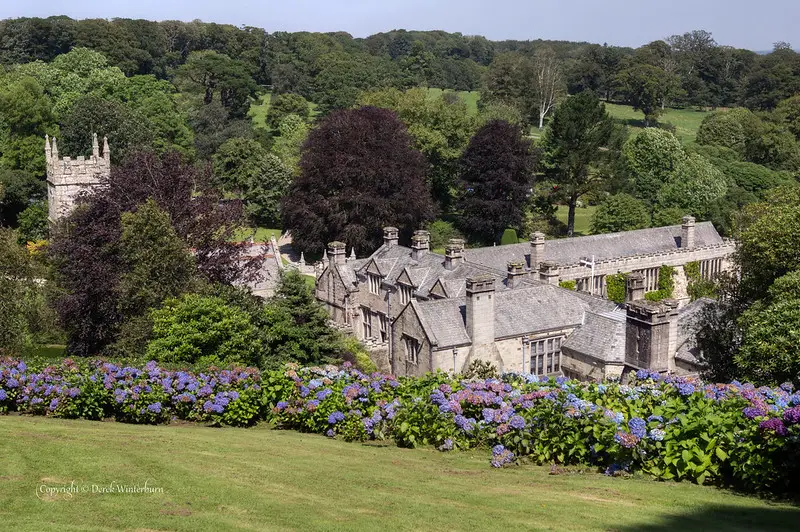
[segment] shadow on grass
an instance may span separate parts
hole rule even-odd
[[[624,526],[614,529],[620,531],[642,531],[657,532],[678,531],[682,532],[691,531],[776,531],[797,532],[800,528],[800,507],[780,506],[773,508],[751,508],[727,505],[712,505],[682,514],[664,517],[660,523],[654,524]]]

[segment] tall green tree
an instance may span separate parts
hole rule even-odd
[[[685,158],[686,154],[679,140],[671,133],[665,130],[656,128],[646,128],[636,135],[629,138],[623,146],[622,152],[624,163],[633,180],[635,196],[650,205],[654,204],[659,190],[670,178]]]
[[[620,72],[617,79],[621,90],[626,96],[627,100],[635,109],[643,112],[645,116],[644,123],[646,128],[656,122],[662,110],[662,103],[672,88],[676,84],[674,76],[655,66],[646,64],[636,64]]]
[[[592,190],[602,186],[606,176],[598,171],[598,166],[607,155],[602,150],[607,147],[614,131],[614,123],[604,106],[592,92],[583,92],[567,99],[559,105],[542,139],[543,158],[548,172],[562,190],[569,208],[567,227],[567,231],[570,236],[574,231],[576,205],[581,196]]]
[[[650,213],[645,205],[639,200],[625,193],[620,193],[609,197],[603,201],[593,215],[591,222],[591,230],[593,234],[627,231],[645,228],[649,226]]]
[[[500,233],[507,228],[519,228],[522,223],[524,208],[533,183],[534,162],[530,141],[524,138],[520,127],[501,121],[490,121],[479,129],[468,145],[461,159],[461,195],[458,205],[461,212],[460,223],[462,231],[485,242],[495,241]]]

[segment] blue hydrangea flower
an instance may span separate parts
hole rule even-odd
[[[522,417],[518,415],[513,415],[509,421],[509,426],[513,429],[519,430],[524,429],[526,425],[525,421]]]
[[[628,423],[628,427],[631,433],[638,438],[644,438],[647,432],[646,422],[643,418],[635,417],[630,419]]]
[[[661,441],[663,440],[666,432],[660,429],[651,429],[649,432],[649,438],[654,441]]]
[[[152,404],[148,405],[147,410],[151,412],[156,414],[161,413],[162,409],[162,406],[160,402],[157,402]]]

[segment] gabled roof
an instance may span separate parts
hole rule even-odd
[[[463,314],[464,300],[443,299],[422,302],[414,300],[410,303],[419,319],[422,327],[430,341],[439,348],[468,345],[471,341],[466,331]]]
[[[567,338],[561,347],[608,363],[624,363],[625,358],[626,328],[625,316],[624,312],[598,314],[587,312],[581,326]]]
[[[565,328],[580,326],[587,312],[602,312],[613,313],[617,308],[616,304],[608,301],[545,284],[495,292],[495,335],[497,339],[515,337]],[[437,344],[437,349],[463,345],[471,343],[465,324],[466,314],[465,297],[454,298],[447,299],[412,302],[426,335]]]
[[[550,240],[545,241],[543,261],[551,261],[563,265],[578,263],[581,258],[594,256],[596,261],[644,254],[661,253],[680,248],[682,225],[669,226],[596,235]],[[481,264],[500,270],[505,270],[507,263],[514,261],[524,261],[530,266],[530,243],[522,243],[501,246],[467,249],[463,253],[468,262]],[[700,222],[695,225],[695,247],[701,247],[722,244],[724,241],[710,222]]]

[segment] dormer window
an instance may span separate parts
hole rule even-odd
[[[412,298],[413,288],[409,286],[400,284],[402,285],[398,285],[398,292],[401,306],[407,304]]]
[[[378,295],[380,292],[381,279],[380,276],[370,273],[367,274],[369,290],[370,293]]]

